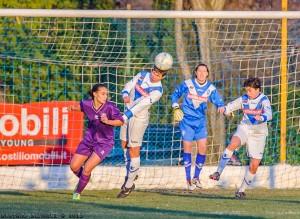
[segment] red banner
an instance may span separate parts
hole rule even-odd
[[[82,139],[83,131],[83,113],[79,112],[67,112],[67,106],[79,103],[72,101],[67,101],[61,102],[55,101],[53,102],[43,102],[23,104],[18,104],[0,103],[0,165],[28,165],[59,164],[66,164],[70,163],[71,154],[75,152],[77,146]]]

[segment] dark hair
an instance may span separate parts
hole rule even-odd
[[[98,91],[98,89],[103,87],[107,89],[107,86],[104,84],[98,83],[100,84],[97,84],[93,85],[92,89],[87,93],[92,97],[93,100],[94,98],[94,97],[93,93],[97,91]]]
[[[244,81],[244,87],[249,87],[261,90],[261,82],[259,78],[252,77],[247,79]]]
[[[194,77],[196,77],[196,73],[199,67],[203,66],[206,67],[208,74],[209,76],[209,69],[207,65],[203,63],[199,63],[194,69],[193,73],[194,75]]]
[[[153,69],[156,71],[160,72],[161,73],[163,77],[165,77],[168,71],[164,71],[159,69],[159,68],[154,65]]]

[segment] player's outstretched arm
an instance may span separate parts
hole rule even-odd
[[[140,112],[144,109],[147,108],[152,105],[160,99],[162,95],[162,93],[158,91],[152,91],[149,96],[145,97],[144,97],[136,104],[124,112],[123,119],[124,117],[125,122],[129,119],[136,114]]]
[[[216,89],[214,89],[209,97],[211,102],[218,108],[224,107],[224,105],[225,105],[222,97],[218,92]]]
[[[179,106],[178,102],[182,95],[185,91],[187,89],[185,84],[184,82],[182,83],[176,87],[176,88],[172,94],[171,96],[172,106],[174,108],[179,108]]]
[[[238,98],[233,101],[228,103],[224,108],[225,108],[224,115],[229,116],[231,116],[233,112],[242,108],[242,97],[240,97]]]

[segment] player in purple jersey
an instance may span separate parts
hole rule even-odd
[[[82,111],[88,119],[88,126],[83,139],[80,143],[70,163],[70,168],[79,179],[79,181],[73,193],[73,200],[80,200],[80,195],[88,183],[89,181],[92,170],[109,154],[114,144],[114,132],[113,130],[114,126],[121,126],[123,123],[123,119],[119,110],[115,104],[107,100],[108,98],[108,90],[104,84],[95,84],[89,93],[92,99],[84,100],[80,101],[80,104],[67,107],[69,111]]]

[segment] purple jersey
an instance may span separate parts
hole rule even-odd
[[[84,138],[82,142],[88,144],[101,144],[113,146],[114,142],[114,127],[103,123],[100,121],[101,115],[105,114],[109,120],[119,120],[123,121],[122,115],[116,105],[112,102],[108,101],[98,109],[94,108],[93,102],[92,98],[87,100],[83,100],[80,102],[81,110],[85,114],[88,119],[88,126]]]

